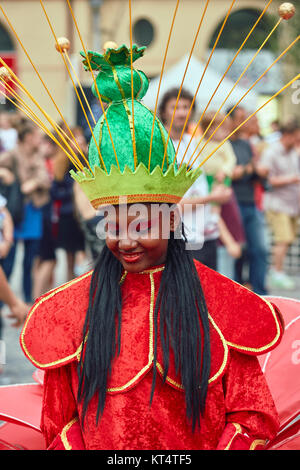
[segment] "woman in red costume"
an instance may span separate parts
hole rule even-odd
[[[99,192],[95,195],[94,189],[87,193],[95,208],[110,201],[114,208],[106,217],[106,245],[92,271],[42,296],[32,308],[21,334],[21,344],[25,354],[35,366],[45,371],[43,404],[41,425],[48,449],[170,450],[261,449],[276,435],[279,427],[277,412],[256,356],[268,352],[278,345],[282,336],[282,325],[276,307],[248,290],[192,259],[186,245],[183,230],[179,238],[176,211],[170,211],[167,234],[165,215],[153,216],[155,203],[167,202],[167,207],[180,200],[187,188],[182,183],[186,170],[172,172],[174,149],[170,141],[168,148],[169,167],[163,173],[154,166],[147,172],[151,126],[146,126],[148,113],[138,101],[134,102],[135,136],[133,141],[127,118],[131,115],[131,90],[125,87],[130,81],[130,50],[122,46],[116,50],[108,50],[104,56],[94,53],[89,58],[94,66],[103,71],[110,67],[114,73],[98,75],[97,82],[102,97],[115,101],[106,114],[115,143],[118,156],[123,154],[127,166],[133,143],[137,146],[138,166],[135,170],[113,170],[108,176],[101,170],[95,172],[95,180],[83,173],[74,178],[91,189],[95,181]],[[153,165],[164,165],[165,132],[160,122],[156,119],[153,146]],[[101,152],[107,167],[112,148],[107,145],[106,120],[94,131],[101,145]],[[140,71],[134,76],[135,96],[146,91],[145,77]],[[137,218],[132,209],[135,202],[144,203],[145,212]],[[92,165],[94,148],[91,140],[88,159]],[[118,197],[128,195],[128,205],[118,203]],[[144,50],[134,47],[134,61]],[[105,79],[116,82],[118,87],[105,83]],[[124,93],[123,100],[116,95],[121,88]],[[181,183],[182,192],[179,196],[176,192]],[[145,158],[143,163],[143,149],[147,143]],[[109,96],[109,86],[115,95]]]

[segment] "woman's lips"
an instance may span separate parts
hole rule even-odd
[[[129,253],[125,253],[121,252],[120,255],[125,262],[128,263],[135,263],[139,261],[142,257],[143,256],[143,252]]]

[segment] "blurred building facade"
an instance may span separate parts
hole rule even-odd
[[[55,41],[46,20],[39,0],[3,0],[1,4],[3,8],[51,93],[71,124],[76,124],[78,112],[74,91],[63,61],[54,47]],[[86,49],[99,50],[107,40],[115,41],[118,45],[125,44],[129,45],[129,27],[128,0],[70,0]],[[138,44],[148,46],[147,54],[139,61],[139,65],[150,78],[159,75],[175,6],[176,0],[132,0],[133,41]],[[3,58],[8,60],[22,81],[41,105],[55,119],[59,118],[57,112],[54,108],[21,46],[12,32],[4,16],[0,12],[0,53]],[[182,0],[180,3],[169,48],[166,67],[173,65],[190,51],[205,4],[205,0]],[[71,42],[70,56],[81,82],[88,88],[92,81],[89,73],[83,71],[79,54],[82,47],[66,0],[44,0],[44,4],[57,36],[64,36],[69,38]],[[211,0],[194,51],[194,56],[204,61],[220,26],[228,11],[232,0]],[[246,11],[260,13],[267,2],[260,0],[240,0],[234,4],[232,12]],[[280,2],[274,1],[267,12],[278,20],[277,9]],[[243,32],[243,36],[238,35],[237,49],[251,26],[251,22]],[[224,30],[224,38],[230,39],[229,31]]]

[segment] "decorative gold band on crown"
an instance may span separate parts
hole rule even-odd
[[[170,203],[175,204],[180,203],[181,197],[175,195],[165,194],[135,194],[133,195],[129,195],[121,196],[122,200],[129,204],[134,203],[144,203],[148,202],[163,203]],[[106,197],[101,197],[91,201],[92,206],[97,210],[100,206],[109,205],[107,204],[116,205],[120,205],[120,196],[104,196]]]

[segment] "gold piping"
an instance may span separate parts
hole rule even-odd
[[[131,385],[138,380],[138,378],[152,366],[153,362],[153,317],[155,294],[155,286],[153,274],[157,272],[162,271],[165,267],[161,267],[153,270],[149,270],[150,285],[151,285],[150,303],[149,314],[149,348],[148,361],[147,365],[140,370],[131,380],[124,385],[119,387],[108,388],[107,391],[110,392],[123,391]],[[148,272],[145,271],[140,274],[148,274]]]
[[[76,417],[68,423],[63,429],[61,433],[61,439],[63,444],[65,448],[65,450],[72,450],[72,447],[68,440],[67,435],[68,430],[69,430],[74,423],[78,421],[78,417]]]
[[[255,450],[255,449],[258,445],[262,445],[265,446],[266,444],[266,440],[261,440],[257,439],[252,442],[250,447],[249,450]]]
[[[53,366],[74,358],[80,354],[82,346],[82,342],[75,352],[68,356],[59,360],[44,364],[39,362],[35,360],[28,350],[25,343],[24,337],[26,329],[31,317],[37,308],[43,303],[53,297],[58,293],[73,285],[82,280],[92,275],[91,271],[61,286],[50,291],[49,294],[44,297],[38,302],[34,306],[30,312],[26,320],[22,331],[20,336],[20,340],[23,348],[27,356],[36,366],[45,368]]]
[[[210,321],[212,325],[215,329],[219,335],[224,349],[223,361],[219,369],[214,376],[209,378],[208,383],[211,383],[215,381],[223,372],[223,371],[227,364],[229,350],[225,339],[221,331],[216,324],[210,315],[208,315]],[[182,390],[185,388],[181,384],[175,381],[168,376],[167,376],[165,380],[180,389]],[[161,374],[163,375],[163,369],[161,365],[157,362],[157,367]]]
[[[254,348],[243,346],[238,345],[227,341],[226,342],[229,346],[246,351],[259,353],[264,351],[274,345],[278,340],[280,336],[281,329],[280,328],[280,324],[277,318],[277,316],[272,304],[262,297],[258,295],[258,297],[266,303],[270,309],[274,318],[276,327],[276,335],[275,337],[270,343],[259,348]],[[249,292],[253,293],[252,291]]]
[[[242,433],[242,429],[240,425],[236,423],[232,423],[236,429],[235,433],[227,445],[224,450],[229,450],[232,443],[234,439],[237,435],[237,434],[241,434]]]

